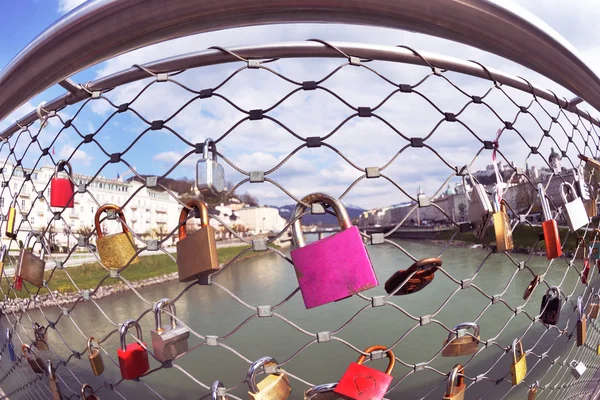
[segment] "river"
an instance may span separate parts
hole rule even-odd
[[[525,314],[515,315],[502,301],[494,304],[473,287],[463,290],[438,270],[432,283],[420,292],[390,299],[408,313],[417,317],[437,313],[434,318],[450,327],[462,322],[471,321],[483,313],[479,319],[482,340],[494,339],[503,346],[509,346],[513,339],[529,328],[523,346],[541,355],[553,343],[549,357],[558,357],[565,348],[566,337],[559,337],[555,329],[540,337],[545,328],[539,323],[532,327]],[[391,345],[403,337],[394,348],[395,353],[404,363],[413,364],[430,361],[440,349],[448,333],[436,323],[421,326],[396,308],[387,306],[366,309],[336,336],[362,349],[374,344]],[[292,266],[278,255],[268,254],[235,263],[216,280],[251,305],[278,304],[298,286]],[[254,313],[217,286],[194,286],[177,301],[177,315],[201,335],[225,336]],[[313,340],[277,317],[253,319],[221,342],[252,360],[268,355],[282,362]],[[334,341],[310,345],[283,367],[306,381],[317,384],[338,381],[349,363],[356,360],[357,354],[341,342]],[[85,334],[101,338],[115,328],[107,322],[107,317],[116,322],[138,317],[148,306],[132,291],[115,296],[78,304],[70,316]],[[198,380],[209,385],[218,378],[229,388],[245,380],[248,365],[226,348],[202,346],[178,360],[178,364]],[[305,309],[299,292],[276,311],[303,329],[313,332],[336,331],[368,302],[356,297],[310,310]],[[528,270],[518,271],[505,254],[492,254],[472,282],[489,295],[500,294],[512,306],[523,305],[522,294],[532,277]],[[504,377],[510,381],[511,354],[506,354],[494,345],[477,354],[464,371],[471,378],[483,373],[490,378],[472,385],[467,392],[467,398],[501,399],[511,387],[509,381],[496,385],[495,380]],[[446,386],[444,378],[429,368],[416,372],[398,362],[393,373],[395,386],[388,398],[418,399],[423,397],[440,399]],[[208,393],[178,369],[170,368],[150,375],[143,379],[164,398],[197,399]],[[397,270],[406,268],[413,262],[390,244],[368,247],[381,286],[363,294],[370,296],[385,294],[382,283]],[[471,278],[488,254],[486,250],[452,246],[443,253],[443,267],[458,280]],[[70,360],[69,366],[79,379],[97,388],[105,381],[114,383],[120,379],[119,368],[104,355],[106,370],[100,378],[92,376],[86,354],[81,360]],[[545,279],[569,292],[575,287],[578,277],[573,271],[565,277],[565,261],[557,260]],[[140,295],[153,302],[164,297],[174,298],[186,285],[174,282],[140,289]],[[87,341],[69,320],[63,317],[58,326],[63,339],[76,350],[83,350]],[[436,256],[445,245],[426,242],[402,241],[401,245],[418,258]],[[134,382],[123,382],[115,388],[126,398],[156,398],[150,390]],[[440,354],[427,365],[446,374],[455,363],[468,361],[469,357],[445,358]],[[530,355],[527,359],[531,373],[525,380],[531,383],[548,369],[550,363]],[[546,287],[542,283],[522,309],[534,317],[538,313],[541,299]],[[50,347],[64,358],[70,352],[57,333],[49,329]],[[141,322],[146,342],[150,342],[150,330],[154,326],[153,314],[147,313]],[[533,257],[527,264],[537,273],[543,273],[548,263],[544,257]],[[102,345],[116,362],[118,338],[114,335]],[[80,386],[61,366],[58,372],[71,389],[78,390]],[[306,386],[292,379],[292,399],[299,399]],[[527,390],[522,384],[504,398],[520,398]],[[233,393],[245,399],[247,387],[242,383]],[[120,398],[103,388],[98,394],[103,399]],[[57,317],[59,310],[55,307],[44,311],[52,321]],[[369,365],[384,370],[387,361],[382,360]],[[190,347],[202,343],[202,339],[191,336]],[[1,372],[11,367],[5,353]],[[9,379],[1,387],[7,392],[13,389]],[[570,308],[563,311],[563,321],[572,316]],[[31,319],[43,321],[38,312],[31,312]],[[524,255],[514,255],[516,261],[526,260]],[[63,384],[63,394],[72,394]],[[151,358],[151,368],[159,364]]]

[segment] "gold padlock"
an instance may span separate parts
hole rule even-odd
[[[17,198],[15,196],[15,198],[9,209],[7,218],[6,235],[8,238],[15,239],[17,238],[17,235],[15,231],[16,211],[15,205],[16,205]]]
[[[515,338],[512,345],[513,361],[511,365],[511,369],[512,385],[518,385],[522,381],[527,373],[526,355],[524,353],[521,340]],[[517,348],[519,351],[521,355],[517,356]]]
[[[578,319],[577,324],[577,348],[585,344],[587,333],[587,317],[585,313],[583,313],[583,300],[580,295],[577,300]]]
[[[88,338],[88,348],[89,356],[88,356],[93,374],[96,376],[98,376],[102,374],[105,368],[101,353],[99,343],[92,337]],[[91,343],[96,342],[96,347]]]
[[[341,398],[338,394],[334,393],[334,389],[337,387],[337,383],[330,383],[326,384],[317,385],[305,391],[304,396],[304,400],[336,400]]]
[[[52,367],[52,363],[49,359],[47,362],[47,371],[49,379],[49,384],[52,395],[53,400],[61,400],[61,391],[59,386],[57,380],[55,373]]]
[[[511,223],[506,210],[505,202],[503,199],[498,208],[495,192],[493,196],[494,200],[492,203],[494,207],[493,221],[496,240],[496,247],[498,252],[502,252],[514,249],[514,247]]]
[[[466,383],[464,380],[464,367],[460,364],[456,364],[453,368],[449,375],[447,382],[447,386],[445,394],[442,400],[464,400],[465,393],[466,389]]]
[[[27,234],[24,246],[21,249],[19,259],[18,274],[15,275],[15,279],[17,276],[22,280],[24,280],[39,288],[43,288],[43,282],[45,267],[44,257],[46,248],[42,234],[36,231],[32,231]],[[31,246],[31,250],[28,250],[31,239],[36,239],[41,244],[42,249],[39,257],[33,254],[33,247],[35,243]]]
[[[588,304],[587,313],[588,318],[593,319],[597,319],[600,311],[600,297],[597,293],[593,293],[592,300],[590,304]]]
[[[34,329],[35,343],[36,347],[40,350],[47,350],[49,349],[47,341],[47,328],[41,326],[36,322],[32,324],[33,331]]]
[[[447,340],[444,341],[444,348],[442,352],[442,356],[447,357],[465,356],[477,352],[480,338],[480,329],[478,324],[471,322],[466,322],[455,326],[449,334]],[[465,332],[469,329],[473,329],[473,334],[472,336]]]
[[[528,400],[535,400],[537,396],[538,391],[539,383],[537,380],[530,388],[528,394]]]
[[[35,373],[44,373],[47,367],[44,361],[39,357],[31,350],[30,346],[26,344],[22,344],[22,351],[24,355],[30,366]]]
[[[289,383],[289,379],[284,370],[277,368],[277,361],[271,357],[262,357],[252,364],[248,372],[246,380],[250,389],[248,393],[251,400],[284,400],[288,398],[291,392],[291,387]],[[274,373],[269,373],[269,375],[256,385],[255,376],[259,369],[263,369],[267,373],[267,368],[273,369]]]
[[[597,355],[600,355],[600,341],[597,346]]]
[[[95,215],[95,227],[97,235],[97,239],[96,244],[101,261],[104,266],[110,269],[119,269],[129,264],[139,263],[139,259],[137,255],[137,249],[134,243],[133,236],[129,231],[125,224],[125,217],[123,212],[118,206],[111,204],[100,206]],[[100,224],[100,215],[104,212],[110,210],[115,210],[121,220],[122,232],[103,236],[102,230]]]
[[[82,400],[100,400],[100,398],[95,394],[93,389],[89,384],[85,383],[82,385],[81,392],[81,396]]]
[[[177,259],[179,282],[186,282],[196,280],[201,277],[209,275],[219,270],[219,265],[214,228],[209,224],[208,209],[206,203],[192,198],[181,211],[179,221],[179,240],[177,244]],[[187,235],[185,222],[191,210],[198,210],[201,222],[201,229],[191,234]]]

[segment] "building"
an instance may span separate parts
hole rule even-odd
[[[169,194],[159,189],[142,188],[143,184],[134,179],[128,182],[97,176],[91,182],[91,177],[77,174],[72,175],[76,192],[79,185],[86,185],[86,193],[75,193],[74,208],[69,208],[62,212],[61,219],[55,220],[54,213],[63,209],[50,207],[50,181],[54,173],[54,168],[44,166],[37,170],[26,169],[21,167],[14,169],[14,164],[7,163],[2,171],[4,177],[11,177],[8,185],[0,189],[0,208],[2,215],[6,215],[16,196],[16,207],[17,212],[16,227],[20,225],[18,239],[25,240],[26,235],[32,230],[42,231],[51,223],[51,239],[54,244],[65,247],[72,247],[80,234],[88,232],[93,229],[95,215],[99,205],[108,204],[125,205],[123,210],[128,226],[140,236],[164,236],[173,230],[178,224],[181,207],[178,201]],[[118,222],[106,220],[100,226],[104,234],[116,233],[123,230]],[[26,174],[31,178],[26,181]],[[2,225],[3,233],[6,227]],[[27,219],[23,220],[29,212]]]
[[[253,206],[241,208],[235,211],[235,214],[238,218],[236,222],[249,230],[256,233],[279,232],[286,226],[286,220],[279,215],[279,210],[276,208],[265,206]]]

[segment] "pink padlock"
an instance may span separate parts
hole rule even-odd
[[[339,199],[323,193],[308,194],[296,207],[293,216],[296,220],[292,226],[293,237],[298,248],[290,252],[293,261],[300,288],[306,308],[308,309],[347,298],[355,294],[379,286],[378,281],[368,254],[364,245],[358,228],[352,224],[345,208]],[[306,208],[305,204],[312,204],[317,202],[324,203],[333,208],[343,231],[306,245],[302,231],[300,216],[305,212]]]

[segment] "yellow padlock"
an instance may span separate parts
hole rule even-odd
[[[123,212],[120,207],[112,204],[107,204],[100,207],[95,215],[95,225],[97,236],[96,244],[101,261],[104,266],[110,269],[119,269],[128,264],[138,263],[139,259],[137,255],[137,250],[134,243],[133,237],[125,225],[125,217]],[[115,210],[121,220],[121,223],[123,232],[104,236],[100,225],[100,215],[104,212],[110,210]]]
[[[521,340],[515,339],[512,344],[513,362],[511,366],[511,370],[512,384],[517,385],[522,381],[527,373],[526,355],[524,353]],[[517,358],[517,346],[520,354]]]

